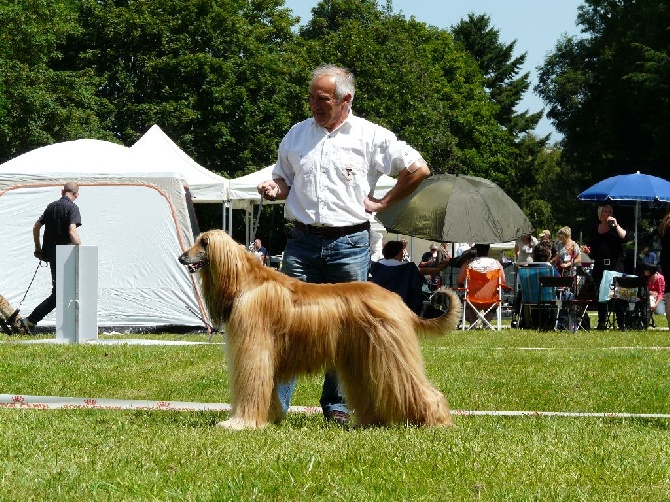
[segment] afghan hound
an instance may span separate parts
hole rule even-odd
[[[21,321],[22,319],[18,310],[15,310],[4,296],[0,295],[0,328],[6,335],[23,334],[27,334],[28,332]]]
[[[256,256],[246,250],[223,231],[213,230],[200,234],[192,247],[179,257],[179,262],[187,267],[191,274],[199,271],[203,296],[213,323],[225,324],[232,405],[230,419],[216,425],[233,429],[258,428],[282,420],[283,414],[276,386],[301,374],[332,370],[338,373],[341,388],[356,425],[367,426],[406,423],[421,425],[451,425],[451,415],[445,396],[430,384],[424,371],[418,335],[437,336],[454,329],[460,319],[461,303],[452,290],[443,291],[450,304],[448,312],[435,319],[422,319],[410,310],[398,295],[370,282],[354,282],[335,284],[311,284],[289,277],[270,267],[263,266]]]

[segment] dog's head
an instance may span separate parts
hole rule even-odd
[[[209,238],[208,232],[205,232],[197,238],[193,246],[182,254],[178,259],[181,264],[187,266],[189,273],[194,273],[198,271],[209,264],[208,252]]]

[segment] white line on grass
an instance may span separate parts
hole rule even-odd
[[[227,403],[207,403],[172,401],[158,401],[82,398],[50,396],[31,396],[7,394],[0,394],[0,408],[35,409],[49,410],[54,409],[89,409],[112,410],[189,411],[230,411],[231,405]],[[490,410],[486,411],[452,410],[453,414],[463,416],[509,416],[513,417],[526,416],[536,417],[603,418],[641,418],[670,419],[670,414],[658,414],[654,413],[644,414],[623,413],[583,412],[522,411],[504,411]],[[291,406],[288,411],[307,414],[321,413],[321,407],[297,406]]]

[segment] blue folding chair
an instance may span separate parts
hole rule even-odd
[[[550,277],[554,276],[554,267],[549,263],[542,262],[540,263],[526,263],[518,265],[517,280],[519,292],[518,325],[519,328],[541,328],[540,323],[541,318],[540,313],[543,304],[547,304],[553,300],[553,291],[545,288],[540,288],[539,277]]]

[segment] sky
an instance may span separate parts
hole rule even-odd
[[[491,18],[490,26],[500,31],[500,42],[507,44],[516,40],[515,56],[527,53],[526,63],[522,69],[523,73],[530,72],[531,86],[521,102],[517,111],[528,110],[533,113],[546,107],[540,97],[535,95],[532,89],[537,82],[537,67],[542,65],[547,53],[552,52],[562,35],[579,35],[579,29],[576,24],[577,7],[585,2],[578,0],[392,0],[393,11],[443,29],[448,29],[472,12],[476,14],[486,14]],[[311,18],[311,9],[318,4],[318,0],[285,0],[285,5],[301,18],[302,25]],[[536,133],[541,136],[551,133],[551,142],[559,141],[560,137],[549,120],[543,118],[536,129]],[[385,5],[385,0],[378,0],[378,5]]]

